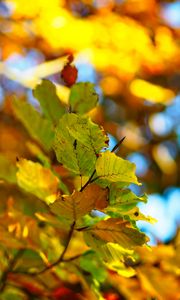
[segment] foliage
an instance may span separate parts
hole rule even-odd
[[[149,252],[146,248],[148,237],[137,228],[136,221],[142,219],[150,221],[152,219],[141,214],[137,206],[139,201],[147,202],[147,196],[137,197],[128,187],[131,183],[139,184],[135,172],[135,165],[108,150],[108,138],[102,127],[92,122],[87,112],[97,104],[97,96],[91,83],[73,84],[69,100],[69,104],[75,112],[68,112],[68,106],[63,105],[57,96],[55,86],[47,80],[43,80],[33,92],[41,106],[37,111],[31,104],[17,99],[12,102],[13,115],[24,125],[28,134],[28,147],[31,153],[31,159],[18,157],[16,165],[1,153],[1,172],[2,186],[10,188],[9,198],[0,218],[1,280],[1,299],[7,299],[11,297],[19,299],[29,299],[28,297],[43,299],[64,299],[63,295],[72,299],[106,299],[105,289],[106,281],[117,294],[127,296],[127,290],[121,289],[117,282],[121,280],[120,274],[127,277],[137,274],[138,278],[142,283],[147,280],[147,270],[146,263],[139,268],[139,263],[146,253],[150,256]],[[159,296],[161,287],[147,287],[143,293],[148,296]],[[161,271],[152,268],[150,272],[153,280],[162,276]],[[176,300],[177,287],[175,282],[175,288],[173,296]],[[79,284],[79,291],[75,292],[75,284]],[[173,280],[172,275],[167,273],[167,279]],[[20,207],[23,199],[24,209]],[[44,123],[48,125],[45,130]],[[120,142],[115,148],[120,147]]]
[[[180,30],[171,24],[171,18],[166,16],[166,7],[175,5],[177,1],[149,0],[104,1],[46,0],[29,1],[23,0],[3,0],[0,4],[0,39],[1,51],[0,74],[4,75],[0,89],[0,196],[0,299],[123,299],[179,299],[179,252],[179,232],[170,245],[161,245],[160,240],[158,247],[146,247],[147,237],[138,230],[138,221],[143,220],[153,223],[154,219],[141,213],[138,206],[139,202],[147,203],[147,197],[144,193],[144,186],[139,183],[144,182],[147,193],[161,193],[171,186],[179,186],[178,166],[179,136],[179,102]],[[88,80],[96,83],[103,93],[103,98],[97,106],[98,96],[93,84],[89,82],[74,84],[77,78],[77,70],[72,63],[73,59],[72,54],[66,59],[68,53],[73,53],[82,73],[86,65]],[[147,169],[143,171],[143,161],[137,164],[138,181],[135,175],[134,165],[122,158],[130,157],[134,152],[145,159]],[[108,139],[106,131],[120,141],[111,153],[108,147]],[[138,184],[139,195],[135,195],[131,190],[131,182]],[[26,88],[34,88],[33,94],[36,100]],[[65,63],[61,77],[57,74]],[[40,80],[47,77],[53,79],[54,84],[48,80]],[[169,210],[165,215],[169,222]]]

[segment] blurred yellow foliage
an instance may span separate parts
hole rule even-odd
[[[132,81],[130,85],[130,89],[131,93],[138,97],[140,97],[148,100],[149,101],[157,103],[162,103],[160,102],[166,103],[173,99],[175,96],[175,94],[170,90],[156,85],[141,79],[136,79]]]

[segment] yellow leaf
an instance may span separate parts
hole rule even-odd
[[[50,169],[44,168],[41,164],[30,161],[25,159],[21,159],[17,164],[17,165],[19,169],[16,175],[17,175],[17,179],[18,185],[26,191],[31,193],[33,194],[42,200],[44,200],[48,204],[54,202],[57,197],[58,190],[59,180],[52,172]]]

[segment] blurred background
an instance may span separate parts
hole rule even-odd
[[[84,0],[80,1],[72,0],[38,0],[34,1],[20,0],[0,1],[0,151],[11,157],[16,153],[23,156],[24,149],[17,132],[8,119],[9,108],[8,104],[14,96],[25,98],[36,106],[36,101],[33,97],[31,89],[35,87],[40,78],[48,78],[57,84],[58,93],[63,101],[67,101],[69,89],[64,87],[60,75],[60,71],[65,63],[67,54],[72,53],[75,58],[74,62],[78,69],[78,81],[89,81],[94,83],[100,96],[99,107],[92,112],[92,118],[98,123],[103,125],[110,138],[110,147],[114,146],[122,137],[126,136],[122,146],[119,151],[119,155],[130,160],[137,165],[136,173],[142,183],[140,187],[132,186],[133,190],[139,195],[145,192],[149,195],[149,203],[141,206],[141,211],[154,217],[159,221],[154,226],[139,221],[139,227],[148,233],[151,238],[151,244],[162,242],[168,243],[175,235],[180,222],[180,187],[179,183],[180,147],[180,1],[142,0]]]

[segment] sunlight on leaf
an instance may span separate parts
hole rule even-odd
[[[99,127],[88,119],[84,117],[76,115],[71,113],[63,116],[60,120],[56,130],[54,144],[54,148],[58,161],[64,165],[65,167],[78,175],[91,175],[94,170],[98,152],[104,147],[106,146],[107,141],[107,137]]]
[[[110,182],[119,182],[132,183],[140,185],[140,183],[138,183],[137,178],[135,174],[135,164],[132,163],[117,156],[109,151],[108,151],[101,153],[99,158],[97,160],[96,165],[96,169],[97,175],[100,179],[109,181]]]
[[[57,197],[58,187],[59,183],[59,179],[52,173],[50,169],[44,168],[41,164],[32,162],[25,159],[22,159],[18,162],[17,167],[18,165],[17,179],[18,185],[26,191],[31,193],[47,203],[48,204],[54,202]]]

